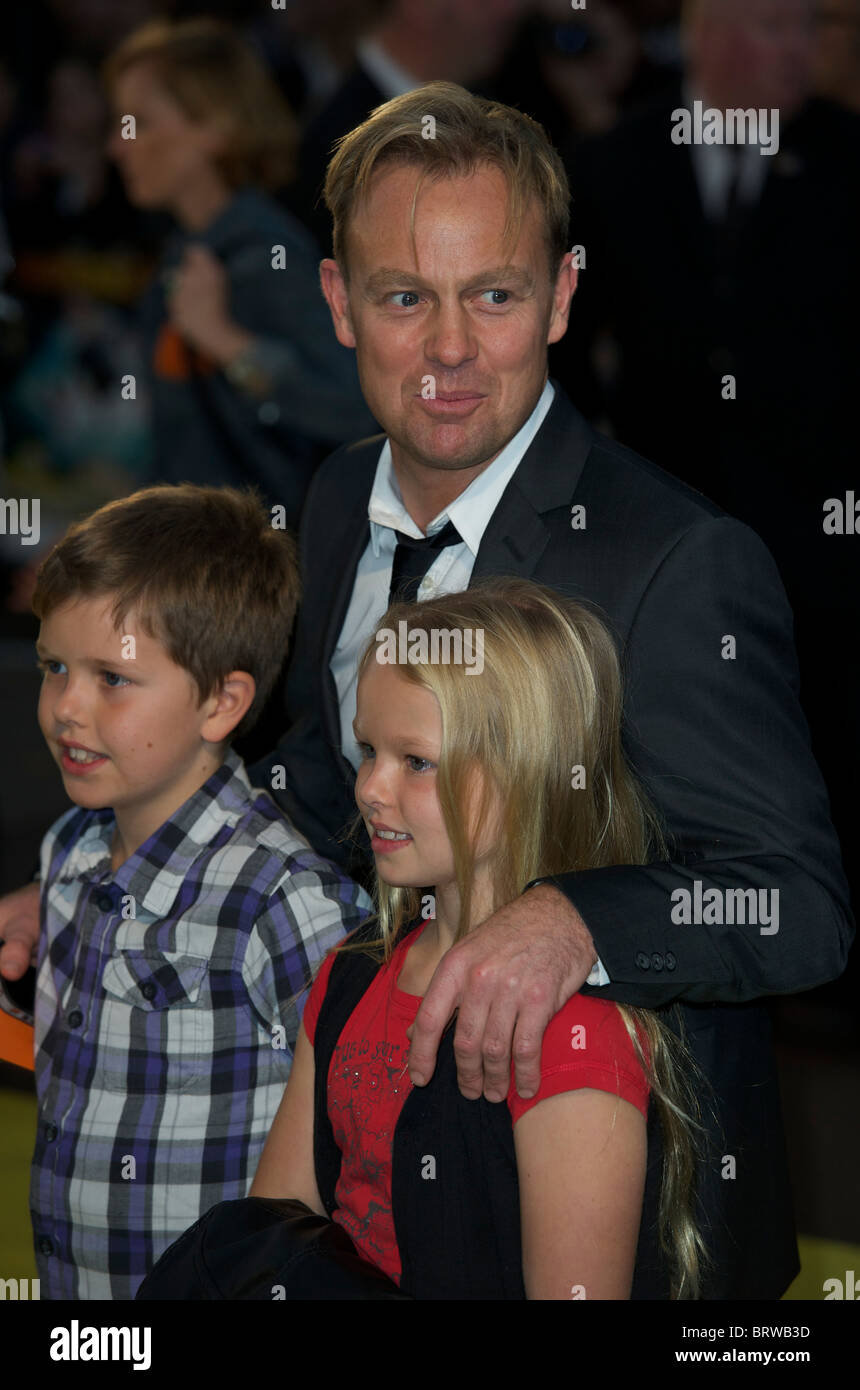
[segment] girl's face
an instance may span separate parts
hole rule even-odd
[[[454,859],[437,793],[436,779],[442,739],[441,711],[434,694],[404,678],[395,666],[369,661],[358,685],[355,734],[363,759],[357,775],[355,797],[368,829],[378,874],[388,885],[403,887],[435,886],[438,892],[455,884]],[[482,836],[476,859],[476,877],[488,875],[487,858],[495,841],[491,830]]]

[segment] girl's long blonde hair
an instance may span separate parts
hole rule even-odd
[[[457,652],[457,640],[437,635],[472,632],[471,639],[460,638],[474,663],[427,659],[397,666],[399,675],[433,693],[441,710],[442,740],[437,776],[439,802],[452,849],[461,906],[457,940],[469,931],[476,844],[498,794],[500,833],[492,867],[494,910],[515,899],[533,878],[637,864],[668,857],[659,821],[627,763],[622,748],[622,690],[618,657],[610,632],[594,611],[530,580],[502,578],[483,581],[466,591],[415,604],[392,604],[360,658],[359,675],[382,651],[378,635],[406,622],[409,633],[424,632],[430,653],[435,630],[438,651]],[[662,1126],[664,1155],[659,1214],[659,1240],[672,1266],[672,1297],[697,1298],[707,1254],[695,1220],[696,1131],[702,1131],[698,1101],[691,1083],[696,1070],[683,1041],[655,1011],[616,1003],[646,1074]],[[422,889],[394,887],[377,878],[378,938],[359,947],[388,961],[403,928],[420,916]],[[477,634],[481,634],[483,669],[478,673],[475,659]]]

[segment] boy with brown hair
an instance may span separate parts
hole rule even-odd
[[[162,1251],[215,1202],[245,1196],[286,1082],[299,1022],[298,996],[329,947],[369,913],[369,898],[293,830],[265,792],[254,791],[230,740],[251,727],[274,683],[288,643],[299,591],[294,542],[270,518],[254,494],[187,485],[151,488],[110,504],[70,530],[41,565],[33,605],[41,624],[37,648],[44,677],[39,704],[39,724],[76,807],[57,820],[43,840],[41,859],[42,924],[35,1004],[36,1083],[39,1111],[30,1205],[43,1297],[129,1299]]]

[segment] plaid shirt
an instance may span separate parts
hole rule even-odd
[[[372,907],[365,892],[313,852],[285,820],[265,792],[252,792],[243,762],[229,749],[222,767],[116,871],[110,868],[113,811],[73,809],[54,824],[41,845],[42,925],[35,1005],[35,1074],[39,1108],[30,1201],[42,1297],[130,1299],[163,1250],[214,1203],[246,1195],[287,1079],[310,974],[332,945],[367,916]]]

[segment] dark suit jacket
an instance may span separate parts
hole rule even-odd
[[[704,1167],[704,1200],[718,1266],[708,1296],[778,1298],[797,1271],[797,1261],[768,1016],[752,999],[811,988],[842,972],[853,929],[838,848],[798,700],[790,614],[773,561],[756,535],[679,481],[591,429],[559,388],[551,409],[503,495],[484,533],[472,578],[502,573],[528,577],[598,606],[621,644],[626,675],[626,747],[676,842],[672,864],[616,867],[563,876],[558,883],[581,911],[612,981],[601,996],[653,1008],[680,1001],[692,1053],[717,1092],[723,1135],[711,1124],[712,1153],[734,1157],[737,1176],[724,1178],[717,1158]],[[287,787],[276,794],[285,811],[318,851],[351,863],[338,833],[354,813],[352,768],[341,755],[337,696],[329,665],[351,594],[356,567],[369,536],[367,508],[382,436],[337,450],[313,479],[302,523],[303,598],[288,685],[289,729],[256,780],[282,764]],[[779,889],[779,931],[763,936],[757,926],[676,925],[671,921],[672,891],[699,881],[707,887]],[[571,530],[571,506],[586,507],[586,529]],[[723,659],[724,637],[735,638],[736,658]]]

